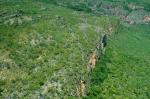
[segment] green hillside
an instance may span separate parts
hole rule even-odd
[[[150,33],[150,20],[146,20],[144,16],[150,16],[150,0],[70,0],[0,0],[0,98],[5,99],[71,99],[81,98],[92,99],[111,99],[109,98],[118,99],[150,99],[150,77],[149,79],[150,73]],[[90,56],[95,50],[103,34],[108,34],[108,43],[105,54],[98,59],[97,60],[96,68],[90,73],[87,69]],[[85,96],[77,96],[77,88],[81,80],[85,81]]]
[[[150,36],[149,31],[150,33],[149,25],[132,25],[129,27],[121,27],[121,28],[118,33],[111,36],[109,40],[109,44],[105,55],[101,61],[97,64],[96,68],[92,74],[91,85],[89,93],[88,99],[96,99],[100,97],[104,99],[111,99],[109,98],[118,99],[149,99],[150,97],[150,83],[149,85],[150,79],[149,80],[150,72],[149,73],[150,66],[150,44],[149,46],[150,40]]]

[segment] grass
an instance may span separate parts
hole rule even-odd
[[[108,25],[113,23],[116,24],[115,20],[118,20],[113,17],[107,17],[105,16],[97,17],[92,14],[83,12],[76,11],[52,4],[48,4],[42,1],[31,1],[20,1],[22,2],[14,1],[1,1],[1,12],[7,12],[1,16],[0,31],[0,79],[1,77],[0,84],[1,82],[0,90],[1,98],[15,98],[48,97],[52,97],[56,98],[61,97],[76,96],[76,87],[81,79],[87,80],[87,67],[86,69],[87,61],[87,55],[95,48],[96,44],[100,37],[103,32],[108,31]],[[10,16],[18,13],[22,15],[17,16],[19,17],[11,18]],[[113,18],[110,22],[109,18]],[[21,9],[21,13],[19,12]],[[44,95],[40,94],[44,93]]]
[[[114,34],[109,40],[109,44],[105,55],[102,60],[97,65],[97,69],[94,71],[92,77],[95,79],[91,79],[92,82],[88,98],[90,99],[94,99],[100,97],[106,99],[112,98],[116,99],[120,98],[125,99],[149,99],[150,97],[150,86],[149,81],[150,81],[149,77],[150,75],[149,71],[150,63],[149,61],[150,57],[150,48],[149,44],[150,42],[150,38],[149,40],[150,35],[148,34],[150,30],[148,25],[133,25],[129,27],[120,27],[119,34]]]
[[[108,63],[107,65],[108,69],[109,67],[110,73],[108,73],[108,77],[104,82],[102,85],[102,94],[104,98],[114,97],[115,98],[121,98],[130,99],[128,98],[137,99],[149,99],[150,97],[150,87],[149,81],[150,81],[149,77],[150,75],[149,70],[150,62],[149,64],[150,54],[150,45],[149,47],[150,39],[149,40],[150,35],[148,33],[150,30],[148,25],[136,25],[132,26],[128,27],[130,28],[125,28],[121,30],[117,36],[111,38],[110,44],[111,56],[112,63]],[[106,90],[107,88],[107,92]]]
[[[66,98],[64,99],[76,98],[76,87],[81,79],[86,81],[87,91],[86,89],[87,96],[80,98],[86,98],[93,99],[102,98],[106,99],[113,98],[138,99],[145,99],[150,97],[149,72],[150,47],[149,24],[145,25],[141,23],[143,16],[148,15],[149,13],[149,6],[150,2],[147,0],[139,1],[141,0],[125,0],[121,2],[117,0],[112,0],[102,1],[102,5],[99,5],[100,2],[96,0],[92,4],[90,1],[86,2],[85,1],[67,0],[25,0],[20,1],[16,0],[12,1],[8,0],[1,0],[0,5],[0,78],[0,98],[42,98]],[[112,26],[114,34],[110,35],[107,50],[106,48],[106,53],[98,62],[94,72],[88,73],[86,68],[89,54],[95,48],[96,44],[101,36],[101,34],[108,33],[109,26]],[[140,11],[137,9],[134,11],[128,7],[129,2],[144,7],[144,12],[139,15]],[[127,15],[131,20],[138,21],[137,24],[130,25],[124,22],[123,17]],[[98,4],[94,10],[95,4]],[[118,18],[122,19],[119,22]],[[10,17],[14,15],[17,17]]]

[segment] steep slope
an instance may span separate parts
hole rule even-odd
[[[119,27],[118,33],[112,35],[109,39],[109,41],[108,46],[106,50],[106,54],[103,57],[97,64],[95,70],[92,72],[91,77],[91,82],[88,93],[87,99],[96,99],[98,98],[107,99],[111,98],[118,99],[149,99],[150,97],[150,83],[149,85],[150,80],[149,78],[150,74],[149,69],[150,71],[150,61],[149,63],[150,57],[150,44],[149,46],[150,40],[150,36],[149,31],[150,33],[149,25],[130,25],[129,27],[123,26]]]
[[[62,98],[66,99],[71,98],[77,98],[77,88],[81,81],[85,81],[86,93],[85,97],[78,97],[81,98],[95,99],[102,98],[106,99],[113,98],[121,98],[134,99],[149,98],[150,94],[149,83],[149,61],[150,57],[149,34],[150,30],[149,29],[150,4],[149,0],[122,0],[124,1],[116,0],[20,0],[1,0],[0,3],[0,98],[28,98],[26,99],[48,98],[57,99]],[[106,49],[106,54],[98,61],[95,69],[91,72],[87,72],[87,65],[91,54],[96,47],[102,35],[106,33],[110,35],[108,46]],[[117,20],[120,19],[120,22]],[[110,33],[110,29],[112,33]]]
[[[106,16],[97,17],[91,14],[84,13],[54,5],[50,3],[46,3],[42,1],[38,2],[33,0],[28,1],[24,0],[21,1],[15,0],[13,2],[9,0],[2,0],[0,7],[1,11],[0,21],[1,19],[0,28],[0,94],[1,98],[33,98],[37,99],[39,97],[52,98],[69,97],[76,96],[76,87],[81,79],[86,81],[88,81],[88,75],[87,68],[88,55],[96,48],[96,44],[101,36],[101,34],[108,33],[109,26],[115,27],[117,22],[115,18]],[[87,87],[89,83],[87,82]]]
[[[150,57],[150,44],[149,46],[150,40],[150,36],[149,31],[150,33],[149,25],[133,25],[128,28],[124,27],[120,30],[119,34],[117,34],[111,37],[109,44],[108,52],[109,53],[105,55],[110,57],[110,59],[106,60],[106,65],[109,71],[108,76],[108,78],[104,80],[104,82],[101,86],[101,96],[106,99],[107,98],[114,98],[133,99],[149,99],[150,97],[150,83],[149,85],[150,80],[149,78],[150,74],[149,69],[150,71],[150,61],[149,63]]]

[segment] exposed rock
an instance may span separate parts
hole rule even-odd
[[[15,23],[15,19],[9,19],[9,23],[11,24],[8,25],[13,25]]]
[[[139,6],[131,3],[129,5],[128,3],[128,8],[132,9],[133,10],[137,10],[144,9],[144,7],[143,6]]]
[[[9,13],[6,11],[0,12],[0,22],[1,24],[10,25],[20,25],[26,22],[30,22],[41,19],[42,16],[41,15],[29,16],[25,15],[24,11],[22,10],[17,10],[13,12],[9,12]]]
[[[141,10],[135,10],[137,11],[132,11],[125,19],[126,22],[130,24],[142,24],[146,22],[147,22],[148,17],[145,17],[144,19],[145,14],[146,16],[148,12]]]
[[[41,10],[44,11],[48,8],[45,7],[41,7]]]
[[[144,20],[142,21],[146,22],[150,22],[150,16],[144,16]]]
[[[3,24],[8,25],[13,25],[15,23],[15,19],[10,19],[3,22],[5,23]]]
[[[19,17],[18,19],[18,24],[21,25],[22,23],[22,21]]]
[[[133,4],[128,4],[128,8],[129,8],[133,10],[135,10],[136,6]]]
[[[31,16],[24,16],[22,17],[24,21],[28,21],[28,22],[33,20]]]

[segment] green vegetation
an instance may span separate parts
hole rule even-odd
[[[133,25],[135,26],[131,26],[128,28],[123,28],[119,33],[117,36],[111,38],[110,41],[110,47],[109,47],[111,54],[111,59],[110,57],[111,63],[109,63],[108,61],[107,66],[109,70],[108,77],[103,83],[101,88],[103,97],[106,98],[112,97],[116,98],[139,99],[149,99],[150,97],[150,83],[149,85],[150,79],[149,80],[150,73],[149,71],[150,67],[150,44],[149,46],[150,40],[150,36],[149,34],[150,30],[148,25]]]
[[[107,26],[112,23],[108,18],[113,18],[112,22],[116,20],[116,18],[103,16],[97,17],[93,15],[64,8],[65,7],[56,6],[52,4],[46,4],[45,2],[29,1],[14,2],[8,1],[2,1],[1,5],[1,13],[0,42],[0,69],[1,87],[0,85],[1,93],[1,97],[20,98],[27,97],[25,98],[38,97],[59,97],[76,96],[76,87],[81,79],[87,79],[87,56],[95,47],[99,39],[101,34],[109,30]]]
[[[86,96],[81,98],[95,99],[102,98],[107,99],[111,98],[118,99],[150,99],[150,77],[150,61],[150,36],[149,21],[143,21],[143,16],[150,16],[150,1],[148,0],[94,0],[20,0],[1,0],[0,3],[0,98],[10,98],[14,99],[19,98],[31,99],[44,98],[56,99],[63,98],[65,99],[76,98],[76,87],[78,86],[81,79],[86,82]],[[102,34],[104,34],[109,33],[109,38],[108,45],[106,49],[106,54],[100,57],[100,59],[97,63],[96,67],[93,72],[87,72],[87,65],[90,53],[93,52]],[[112,28],[112,33],[110,34],[109,28]]]
[[[149,70],[150,68],[150,64],[149,59],[150,61],[150,44],[149,46],[150,41],[150,37],[149,32],[150,32],[149,25],[130,25],[130,27],[126,27],[122,26],[118,32],[118,34],[113,34],[110,38],[109,40],[109,44],[105,55],[102,59],[97,65],[96,69],[95,70],[92,74],[92,79],[91,80],[93,84],[91,84],[91,87],[89,93],[90,97],[89,99],[97,97],[100,97],[106,99],[112,98],[116,99],[120,98],[127,99],[149,99],[150,97],[150,83],[149,85],[150,80],[149,78],[150,74]]]

